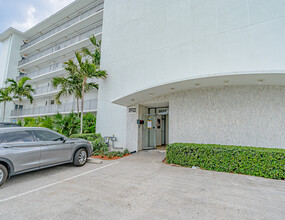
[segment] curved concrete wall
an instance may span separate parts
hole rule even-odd
[[[170,143],[178,142],[234,145],[249,146],[268,147],[285,148],[285,138],[284,134],[285,124],[285,87],[273,86],[234,86],[232,87],[210,88],[196,89],[173,93],[145,101],[140,105],[149,105],[153,103],[168,102],[169,104]]]
[[[178,81],[185,78],[237,72],[278,72],[285,73],[285,64],[284,60],[285,54],[285,1],[281,0],[270,1],[266,0],[142,0],[138,1],[124,0],[117,2],[106,0],[104,16],[102,54],[102,68],[107,70],[109,77],[100,84],[98,118],[98,131],[106,134],[120,131],[120,140],[124,140],[126,131],[126,108],[110,104],[110,100],[125,96],[138,90],[171,81]],[[122,141],[120,145],[125,145],[126,141]]]

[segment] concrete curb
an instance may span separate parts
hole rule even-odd
[[[88,163],[97,164],[102,164],[103,162],[103,160],[96,158],[88,158],[87,161]]]

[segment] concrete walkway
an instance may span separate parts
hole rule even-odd
[[[101,164],[90,163],[80,168],[66,165],[14,177],[5,184],[0,190],[0,219],[137,219],[244,219],[284,219],[285,213],[285,181],[280,181],[248,176],[207,171],[195,169],[175,167],[161,163],[165,156],[164,151],[144,151],[116,161],[105,161]]]

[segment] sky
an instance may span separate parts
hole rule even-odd
[[[66,6],[75,0],[0,0],[0,33],[4,32],[4,31],[10,27],[16,28],[21,31],[25,31],[51,15]],[[1,49],[1,42],[0,44],[0,51]]]

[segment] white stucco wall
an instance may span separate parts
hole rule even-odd
[[[18,61],[21,59],[19,51],[21,46],[23,42],[23,38],[20,36],[16,34],[12,34],[11,36],[2,42],[2,46],[0,56],[0,88],[5,87],[4,81],[5,82],[7,78],[14,78],[19,75],[19,73],[17,69],[18,65]],[[11,102],[7,104],[6,108],[5,121],[9,121],[10,114],[12,109],[14,108],[14,104]],[[2,121],[3,113],[3,104],[0,104],[0,117]]]
[[[104,8],[104,16],[102,50],[102,68],[108,71],[109,77],[100,84],[98,118],[98,130],[104,135],[116,133],[122,145],[126,144],[126,108],[109,103],[110,101],[156,85],[166,84],[191,77],[206,77],[213,74],[220,75],[228,72],[232,73],[269,72],[278,71],[285,74],[285,64],[284,60],[285,54],[285,1],[281,0],[270,1],[266,0],[145,0],[136,1],[124,0],[117,2],[106,0]]]
[[[178,142],[193,143],[216,144],[267,147],[285,148],[285,138],[284,134],[285,126],[285,87],[273,86],[233,86],[235,87],[209,88],[196,89],[173,93],[145,101],[142,105],[147,105],[154,103],[169,102],[169,139],[170,143]]]

